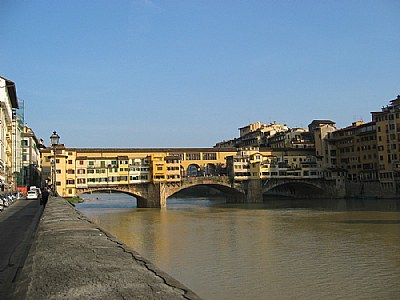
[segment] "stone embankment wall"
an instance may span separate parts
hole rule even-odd
[[[390,190],[384,190],[381,186],[379,182],[351,182],[347,181],[346,184],[346,197],[351,198],[383,198],[381,199],[388,198],[398,198],[399,196],[394,189]]]
[[[157,268],[137,253],[99,228],[76,210],[62,198],[51,198],[43,214],[33,243],[22,271],[18,276],[15,288],[11,297],[13,299],[179,299],[198,299],[200,298],[179,282]]]

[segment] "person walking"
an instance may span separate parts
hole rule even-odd
[[[46,189],[48,188],[44,188],[42,192],[41,203],[43,205],[44,209],[46,205],[48,200],[49,194],[48,190]]]

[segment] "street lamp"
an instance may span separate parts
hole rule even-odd
[[[51,144],[53,148],[54,153],[52,175],[52,192],[53,196],[56,196],[57,192],[56,187],[56,148],[59,143],[60,136],[54,131],[52,135],[50,137]]]

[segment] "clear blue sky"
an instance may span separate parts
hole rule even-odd
[[[94,0],[2,0],[0,10],[1,43],[0,48],[0,75],[16,82],[18,98],[25,100],[25,121],[48,145],[51,132],[56,129],[64,143],[69,147],[211,147],[217,142],[238,136],[238,128],[255,121],[285,123],[292,127],[305,127],[314,119],[330,119],[337,122],[339,127],[344,127],[359,119],[370,121],[370,112],[378,110],[400,93],[400,0],[288,1],[261,1],[121,0],[116,1]]]

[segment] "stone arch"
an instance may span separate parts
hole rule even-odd
[[[266,186],[263,190],[263,196],[281,196],[295,198],[322,198],[328,195],[322,187],[317,184],[309,183],[311,182],[291,181],[285,181],[287,182],[276,183]]]
[[[245,197],[244,193],[235,188],[232,187],[227,185],[216,183],[196,183],[198,184],[194,184],[186,186],[181,186],[174,189],[169,192],[167,196],[167,199],[173,196],[182,191],[190,190],[191,188],[196,187],[200,187],[200,186],[212,188],[222,193],[222,194],[225,198],[227,203],[240,203],[244,202]]]
[[[98,187],[96,188],[77,189],[77,194],[78,196],[86,193],[98,193],[103,192],[107,193],[108,192],[123,193],[133,197],[136,198],[137,202],[137,206],[138,208],[143,207],[147,207],[147,200],[141,193],[137,191],[133,191],[117,188],[110,188]]]
[[[201,169],[199,165],[197,164],[191,164],[187,167],[186,172],[186,176],[189,177],[195,177],[200,176],[201,172]]]

